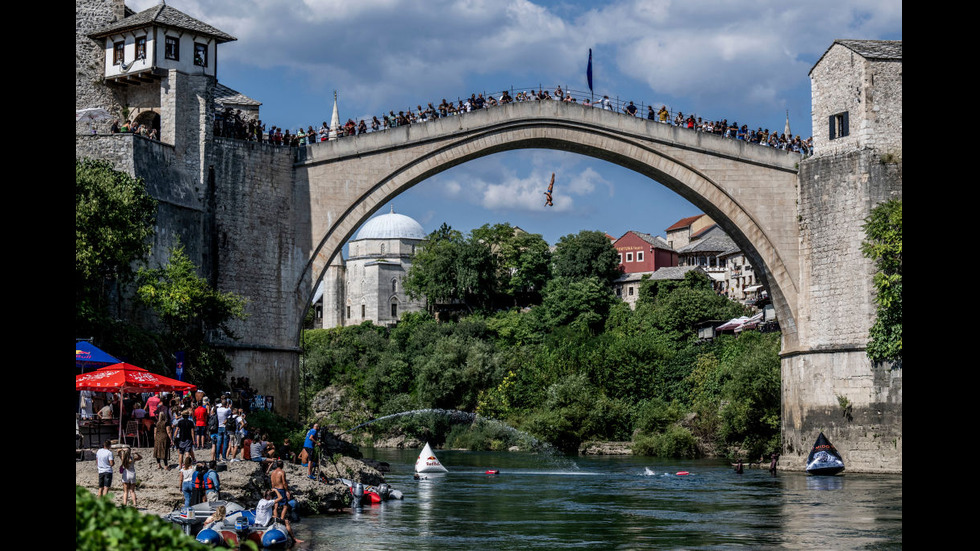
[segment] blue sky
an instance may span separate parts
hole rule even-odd
[[[711,118],[734,120],[752,127],[783,129],[788,114],[793,134],[811,135],[809,70],[835,39],[902,39],[902,4],[900,0],[826,0],[819,2],[716,0],[529,1],[525,0],[168,0],[167,4],[238,38],[219,47],[218,68],[220,82],[263,103],[260,116],[266,124],[293,129],[329,122],[334,90],[338,92],[340,117],[357,119],[483,92],[544,86],[587,90],[586,69],[589,48],[593,50],[594,92]],[[606,162],[565,152],[525,150],[496,154],[455,167],[420,184],[391,201],[396,211],[417,219],[428,232],[445,222],[464,232],[487,223],[507,222],[543,236],[550,243],[583,229],[600,230],[617,237],[631,229],[659,235],[675,221],[701,211],[654,181]],[[552,172],[556,172],[555,207],[546,209],[541,198]],[[127,5],[138,11],[158,4],[158,0],[128,0]]]

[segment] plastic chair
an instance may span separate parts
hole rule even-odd
[[[141,443],[139,425],[136,420],[131,420],[126,422],[126,428],[124,434],[124,439],[135,439],[137,447],[140,447],[140,441]]]

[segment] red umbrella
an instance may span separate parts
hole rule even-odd
[[[76,391],[86,390],[108,392],[114,391],[119,392],[121,404],[123,392],[131,392],[190,391],[196,390],[196,386],[191,384],[152,373],[145,369],[126,363],[116,363],[91,372],[76,375]],[[122,434],[122,427],[120,422],[119,433],[121,439]]]

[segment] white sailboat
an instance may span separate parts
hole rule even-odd
[[[444,473],[448,471],[439,461],[435,456],[429,444],[426,443],[417,459],[415,466],[415,471],[418,473]]]

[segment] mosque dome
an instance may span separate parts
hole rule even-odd
[[[423,240],[427,237],[421,225],[411,217],[396,213],[392,212],[375,217],[367,221],[357,233],[356,240],[369,239],[408,239]]]

